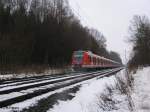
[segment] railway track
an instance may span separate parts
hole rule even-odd
[[[53,75],[49,75],[37,76],[31,77],[19,78],[7,80],[2,80],[0,83],[0,88],[1,86],[1,85],[15,83],[19,82],[23,82],[34,81],[35,80],[36,81],[40,80],[39,81],[41,80],[50,79],[62,77],[67,76],[80,74],[82,73],[77,73],[79,72],[75,73],[77,72],[73,73],[69,73],[64,75],[65,74]],[[83,71],[83,73],[84,73],[84,72]]]
[[[83,81],[97,77],[101,78],[107,76],[109,76],[121,70],[123,68],[115,68],[117,69],[112,69],[100,71],[93,72],[87,73],[77,73],[70,75],[57,76],[55,77],[50,76],[46,76],[42,78],[29,78],[25,79],[25,78],[19,81],[20,80],[17,80],[7,81],[0,84],[0,108],[9,106],[16,103],[22,102],[24,101],[49,92],[69,86]]]
[[[62,75],[56,76],[50,76],[52,75],[48,76],[45,76],[41,77],[41,76],[37,78],[37,77],[26,78],[20,79],[16,79],[9,81],[10,80],[3,82],[1,82],[0,85],[0,89],[8,86],[10,87],[11,86],[15,86],[25,84],[37,82],[44,81],[52,79],[62,78],[71,76],[75,75],[79,75],[80,74],[81,76],[81,73],[75,73],[73,74]]]

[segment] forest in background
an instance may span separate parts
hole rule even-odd
[[[106,38],[102,33],[95,29],[82,26],[79,19],[76,17],[71,9],[67,0],[0,0],[0,71],[6,70],[13,69],[13,67],[22,66],[20,67],[29,66],[61,66],[70,64],[73,51],[80,50],[89,50],[97,54],[117,61],[122,63],[119,54],[113,51],[109,52],[106,48]]]
[[[131,68],[135,68],[143,66],[145,67],[146,66],[150,66],[150,21],[148,17],[146,16],[140,16],[136,15],[131,22],[131,25],[129,30],[130,32],[129,42],[133,45],[132,55],[131,53],[130,59],[128,63],[129,67]]]

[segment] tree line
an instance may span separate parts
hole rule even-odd
[[[150,21],[148,17],[144,16],[139,16],[135,15],[133,19],[131,23],[132,23],[130,27],[130,35],[131,33],[129,40],[132,43],[133,47],[132,53],[128,64],[129,64],[130,67],[147,66],[149,66],[150,64]]]
[[[121,62],[121,60],[118,54],[114,52],[109,52],[106,48],[106,39],[103,34],[95,29],[91,29],[87,27],[83,27],[80,22],[78,18],[74,15],[71,9],[67,0],[0,0],[0,67],[7,66],[14,66],[45,65],[49,65],[47,66],[70,64],[71,60],[72,52],[76,50],[89,50],[95,53]]]

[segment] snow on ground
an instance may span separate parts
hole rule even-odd
[[[37,84],[47,83],[52,81],[63,80],[63,79],[77,77],[75,76],[66,76],[68,77],[63,77],[55,79],[45,80],[38,82],[30,83],[19,85],[15,86],[17,85],[11,86],[9,86],[4,88],[0,88],[0,92],[3,91],[7,90],[12,89],[23,87],[29,86]],[[78,75],[77,74],[77,76],[78,76]],[[80,76],[80,75],[79,74],[79,76]]]
[[[96,78],[95,78],[93,79],[92,79],[85,81],[77,83],[67,87],[56,90],[42,95],[38,96],[28,100],[26,100],[22,102],[14,104],[5,108],[1,108],[0,111],[1,112],[7,112],[18,111],[16,112],[22,111],[22,110],[31,106],[32,106],[36,105],[38,101],[49,96],[53,94],[62,92],[63,91],[77,86],[83,84],[95,81]],[[29,90],[24,90],[20,92],[23,94],[18,94],[18,96],[24,94],[26,94],[31,91],[34,90],[34,89],[27,89]],[[8,94],[9,95],[8,93],[6,96],[0,96],[7,99],[9,98]],[[15,95],[17,92],[13,93],[10,93],[10,94],[10,98],[12,96],[11,94]],[[35,90],[38,89],[43,88],[41,87],[37,88],[36,87]],[[44,87],[48,86],[50,85],[48,85],[42,87],[46,88]]]
[[[134,78],[133,86],[133,90],[132,90],[130,95],[131,95],[132,100],[124,94],[121,94],[118,89],[113,89],[116,90],[112,92],[111,98],[114,102],[114,107],[116,108],[109,110],[110,109],[103,110],[101,107],[100,103],[98,102],[99,100],[97,96],[104,93],[107,95],[107,91],[105,91],[106,85],[109,86],[115,87],[116,85],[115,81],[116,81],[115,77],[114,76],[108,77],[110,78],[105,78],[97,80],[91,83],[85,84],[83,85],[72,100],[68,101],[59,101],[59,103],[55,105],[54,106],[53,108],[48,110],[48,112],[131,112],[129,104],[129,100],[132,101],[133,101],[133,106],[134,112],[150,112],[150,67],[145,67],[147,68],[139,69],[138,69],[136,74],[132,74]],[[124,70],[117,74],[117,75],[125,78],[125,72]],[[102,105],[105,106],[112,106],[108,103],[107,105]]]
[[[19,103],[13,104],[5,108],[0,108],[0,112],[9,112],[18,111],[16,112],[22,111],[22,110],[31,106],[37,105],[35,104],[40,100],[49,96],[53,94],[62,92],[63,91],[74,87],[81,84],[82,83],[77,83],[79,84],[76,84],[63,88],[50,92],[39,96],[35,97],[31,99],[27,100],[24,101]]]
[[[78,91],[73,99],[69,101],[59,101],[59,103],[55,105],[54,106],[53,108],[48,110],[48,112],[104,112],[100,108],[98,104],[99,103],[98,100],[99,102],[98,96],[100,96],[100,94],[104,93],[105,89],[106,89],[106,85],[109,86],[110,86],[114,87],[116,83],[116,79],[115,76],[110,76],[112,77],[107,77],[100,79],[94,81],[83,85],[82,86],[79,91]],[[125,99],[125,97],[123,96],[116,95],[116,98],[120,99],[121,101]],[[126,110],[122,110],[125,108],[118,110],[119,111],[115,110],[112,112],[127,112]],[[121,72],[117,74],[119,75],[124,72],[121,71]],[[126,102],[123,104],[122,104],[123,106]]]
[[[127,95],[123,94],[120,93],[118,89],[117,91],[116,85],[116,81],[117,81],[115,76],[109,76],[111,77],[106,77],[101,79],[97,79],[96,81],[96,78],[83,84],[79,91],[75,94],[75,96],[72,100],[64,101],[58,101],[58,103],[53,106],[54,107],[50,109],[46,112],[130,112],[128,102]],[[133,74],[134,80],[133,91],[131,91],[131,95],[134,105],[134,112],[150,112],[150,67],[148,67],[141,69],[137,70],[137,74]],[[100,104],[99,101],[100,101],[99,97],[100,95],[105,93],[107,96],[107,87],[114,87],[113,91],[111,93],[111,98],[114,102],[114,107],[116,108],[111,108],[111,110],[103,110],[99,104]],[[48,96],[54,93],[48,93],[41,96],[37,97],[26,101],[21,103],[15,104],[9,107],[12,108],[19,107],[19,109],[29,107],[27,106],[32,105],[36,104],[32,102],[37,102],[38,100]],[[121,72],[117,73],[117,76],[124,77],[125,77],[125,72],[123,69]]]
[[[139,69],[135,75],[134,73],[134,90],[132,96],[134,102],[135,108],[136,109],[135,112],[150,112],[150,67],[145,67],[147,68]]]

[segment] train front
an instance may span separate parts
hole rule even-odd
[[[82,68],[83,63],[84,51],[74,51],[72,58],[72,68],[75,68],[73,69],[78,70]]]

